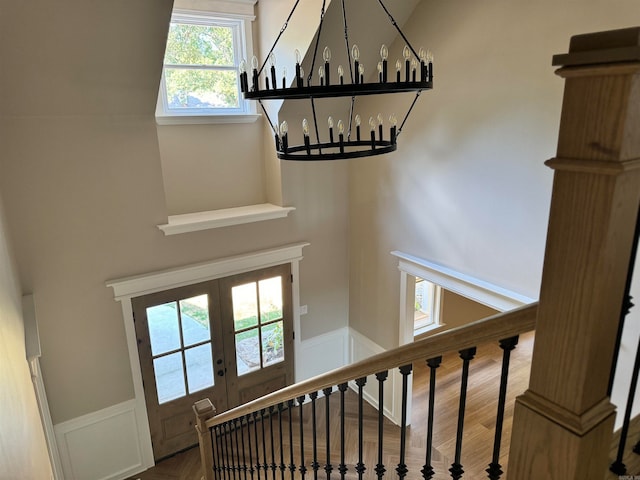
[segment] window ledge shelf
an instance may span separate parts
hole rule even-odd
[[[171,235],[198,231],[256,222],[286,217],[296,207],[283,207],[267,203],[261,204],[209,211],[178,215],[168,216],[168,224],[158,225],[158,228],[163,231],[165,235]]]
[[[254,123],[262,115],[258,114],[234,114],[232,115],[156,115],[156,123],[159,125],[179,125],[202,124],[223,124],[246,123]]]

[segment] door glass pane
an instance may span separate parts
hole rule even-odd
[[[172,400],[185,396],[186,395],[184,378],[182,356],[180,352],[157,358],[153,360],[154,370],[158,399],[159,404],[165,403]]]
[[[191,348],[185,350],[185,357],[187,374],[188,388],[190,394],[214,385],[213,366],[212,358],[211,343],[206,344]]]
[[[236,335],[236,351],[237,373],[240,376],[256,370],[260,369],[260,354],[258,338],[258,329],[257,328],[237,334]]]
[[[234,321],[235,332],[252,326],[257,325],[257,303],[256,282],[236,286],[232,288],[232,297]]]
[[[283,334],[283,322],[281,321],[262,327],[262,339],[263,365],[266,366],[284,361]]]
[[[155,356],[174,350],[178,350],[181,346],[177,308],[176,302],[170,302],[165,304],[150,307],[146,309],[148,326],[152,353]]]
[[[260,281],[259,286],[261,323],[265,323],[282,318],[283,314],[282,310],[283,306],[282,293],[282,280],[280,276]]]
[[[210,327],[208,307],[208,295],[204,294],[196,297],[180,300],[180,306],[184,345],[185,347],[210,340]]]

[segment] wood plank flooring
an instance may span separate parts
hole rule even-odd
[[[476,357],[471,361],[461,460],[465,472],[462,478],[471,479],[488,478],[485,470],[492,459],[499,383],[502,361],[502,350],[496,345],[479,346]],[[446,356],[437,371],[437,379],[432,460],[436,480],[451,479],[449,469],[455,458],[456,431],[460,390],[461,361],[455,352]],[[407,429],[405,462],[409,471],[406,478],[411,479],[423,478],[420,472],[425,462],[426,424],[428,409],[429,371],[425,363],[413,365],[413,408],[411,426]],[[528,384],[533,337],[531,333],[521,336],[518,347],[512,352],[500,458],[502,468],[506,473],[514,402],[515,397],[525,390]],[[201,480],[199,450],[194,448],[158,463],[154,468],[131,478],[131,480]],[[358,479],[355,469],[358,458],[358,398],[352,390],[345,392],[345,463],[348,469],[345,479]],[[378,448],[377,437],[377,411],[365,402],[363,416],[365,479],[374,479]],[[386,419],[383,455],[386,471],[385,478],[398,478],[395,470],[399,462],[400,428]],[[331,478],[339,479],[340,447],[339,392],[331,394],[330,442],[332,471]],[[318,434],[317,454],[320,467],[318,478],[328,478],[324,468],[326,463],[324,399],[318,399],[316,417]],[[305,464],[308,470],[306,478],[313,478],[310,405],[306,404],[305,409],[304,436]],[[294,463],[299,467],[300,457],[299,416],[297,406],[292,414],[293,428]],[[288,413],[283,412],[283,463],[288,467],[290,460]],[[269,421],[265,420],[267,464],[271,464],[273,454],[276,466],[280,466],[280,451],[277,447],[271,450]],[[640,456],[632,454],[625,458],[630,473],[640,472]],[[270,470],[268,478],[301,478],[298,471],[292,476],[288,469],[283,477],[278,467],[274,476]],[[274,419],[274,438],[279,438],[278,415]],[[259,446],[260,464],[264,463],[262,442]],[[635,425],[629,438],[636,439],[634,428],[640,433],[640,425]],[[252,449],[255,463],[255,441],[252,432]],[[617,480],[618,476],[611,474],[605,480]],[[615,458],[615,448],[610,457]],[[261,478],[266,478],[261,470]],[[245,478],[239,474],[238,479]]]

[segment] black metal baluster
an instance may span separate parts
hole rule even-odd
[[[233,466],[234,479],[238,479],[240,476],[240,459],[239,454],[238,433],[234,423],[236,421],[232,419],[229,423],[231,434],[231,448],[233,452],[232,454]],[[233,445],[234,435],[235,437],[235,442],[236,446],[234,450]]]
[[[337,386],[340,392],[340,463],[338,469],[340,473],[342,479],[344,479],[348,469],[345,462],[345,403],[344,399],[345,393],[348,387],[348,383],[343,383]]]
[[[301,475],[301,479],[304,480],[307,469],[305,465],[304,454],[304,447],[303,416],[303,404],[306,396],[304,395],[297,398],[299,408],[299,418],[300,440],[300,462],[299,471]]]
[[[386,470],[383,461],[383,449],[384,427],[384,382],[388,377],[388,371],[384,371],[376,374],[376,378],[378,382],[378,462],[375,469],[376,474],[378,479],[382,479]]]
[[[219,442],[220,438],[219,433],[219,426],[215,425],[212,430],[212,444],[214,447],[214,459],[215,463],[214,468],[215,476],[216,480],[219,480],[223,477],[220,475],[221,471],[220,467],[221,463],[220,456],[220,446]]]
[[[251,436],[250,421],[251,415],[247,414],[245,417],[247,429],[247,435],[249,454],[249,470],[250,476],[252,480],[254,479],[254,474],[255,470],[253,462],[253,455],[251,441]]]
[[[294,460],[293,430],[293,412],[294,400],[292,399],[287,402],[288,412],[289,422],[288,420],[289,428],[290,460],[288,467],[291,474],[291,479],[294,480],[295,473],[296,467]]]
[[[242,448],[238,451],[239,460],[240,462],[240,454],[242,457],[242,464],[240,468],[242,471],[244,480],[247,480],[247,469],[245,448],[244,439],[244,428],[242,424],[242,416],[234,421],[236,429],[236,443],[238,439],[238,425],[239,423],[240,437],[241,442],[240,444]]]
[[[274,444],[273,425],[273,415],[275,411],[275,407],[270,405],[269,410],[269,419],[270,431],[271,453],[271,463],[270,467],[272,471],[272,480],[276,480],[276,469]]]
[[[627,473],[626,466],[623,462],[624,451],[626,444],[630,421],[637,385],[640,368],[640,339],[639,339],[629,390],[623,423],[620,435],[620,439],[616,459],[610,466],[610,471],[619,475],[623,475]]]
[[[222,443],[224,460],[223,467],[225,474],[225,479],[230,480],[231,476],[231,470],[229,456],[228,440],[227,431],[227,424],[223,423],[221,426],[223,430],[223,436]]]
[[[499,480],[503,473],[501,466],[499,462],[502,435],[504,415],[509,369],[510,355],[512,350],[515,349],[519,339],[518,335],[510,338],[501,340],[499,344],[503,352],[502,368],[497,412],[496,423],[492,461],[486,470],[489,480]]]
[[[396,471],[400,479],[404,479],[408,471],[405,461],[406,445],[407,408],[408,388],[408,377],[412,370],[412,364],[401,366],[399,370],[402,376],[402,397],[400,446],[400,451],[399,462]]]
[[[356,471],[360,480],[362,480],[366,468],[363,461],[363,445],[364,441],[363,434],[363,388],[368,378],[363,377],[356,379],[356,384],[358,388],[358,462],[356,466]]]
[[[242,449],[239,448],[238,420],[239,419],[234,419],[233,422],[235,433],[236,449],[236,453],[238,468],[238,477],[241,477],[240,472],[244,471],[244,480],[246,480],[246,474],[245,465],[241,465],[241,451],[244,457],[244,444]]]
[[[312,446],[313,458],[311,466],[313,470],[313,474],[314,480],[317,480],[318,476],[319,463],[317,457],[317,431],[316,408],[316,400],[318,396],[318,392],[313,392],[309,394],[311,400],[312,418]]]
[[[258,419],[258,412],[253,412],[252,417],[253,415],[254,429],[255,446],[256,454],[256,465],[255,465],[257,476],[257,480],[261,479],[260,467],[261,469],[260,460],[260,454],[259,441],[257,421]]]
[[[455,455],[454,462],[449,470],[453,480],[459,480],[464,472],[464,471],[460,462],[461,460],[462,441],[464,425],[464,421],[469,368],[470,361],[474,358],[476,351],[476,347],[471,347],[471,348],[459,351],[460,357],[463,361],[460,399],[458,417]]]
[[[432,458],[433,436],[434,409],[435,403],[436,377],[436,369],[440,366],[442,359],[442,355],[431,359],[428,359],[426,363],[430,370],[429,399],[428,403],[427,434],[425,464],[421,472],[425,480],[430,480],[434,477],[435,472],[431,463]]]
[[[284,462],[284,451],[283,436],[282,419],[282,415],[284,408],[284,404],[279,402],[278,407],[279,419],[279,434],[280,456],[280,461],[279,468],[281,472],[281,480],[285,480],[285,476],[286,466]]]
[[[265,409],[261,409],[260,412],[261,422],[262,440],[263,458],[263,462],[264,462],[262,466],[264,474],[265,480],[268,478],[268,469],[267,456],[266,447],[265,424],[264,418],[265,414]]]
[[[330,397],[332,393],[332,387],[323,389],[323,393],[325,397],[325,408],[326,440],[326,461],[324,469],[326,473],[327,480],[330,480],[333,468],[331,463],[330,446]]]

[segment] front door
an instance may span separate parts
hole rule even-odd
[[[293,341],[290,264],[279,266],[146,295],[132,300],[139,355],[155,461],[197,444],[192,406],[198,400],[209,397],[218,413],[293,383]]]

